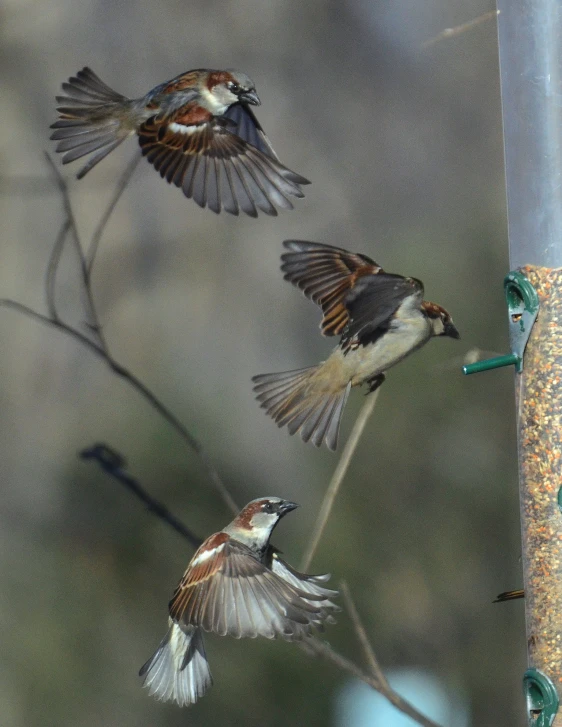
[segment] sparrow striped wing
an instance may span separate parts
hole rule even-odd
[[[342,333],[342,347],[353,346],[359,342],[364,343],[375,338],[390,327],[390,319],[407,297],[414,296],[415,305],[421,305],[423,294],[423,286],[419,280],[398,275],[383,273],[363,276],[348,293],[345,299],[345,306],[348,313],[348,321]]]
[[[224,115],[232,124],[229,129],[238,136],[274,160],[279,161],[275,152],[261,125],[252,110],[245,104],[238,103],[231,105]]]
[[[218,533],[203,544],[192,560],[169,605],[170,616],[174,622],[184,626],[199,626],[205,631],[237,638],[263,636],[267,638],[281,637],[289,641],[301,639],[311,634],[313,626],[318,626],[326,608],[322,604],[325,596],[298,589],[270,570],[255,557],[250,549],[234,540],[224,533]]]
[[[208,207],[218,214],[222,209],[237,216],[241,211],[255,218],[260,210],[268,215],[277,216],[277,208],[292,209],[291,197],[299,198],[304,196],[300,186],[309,182],[285,167],[276,159],[233,133],[229,123],[192,104],[182,108],[171,117],[152,117],[139,128],[139,141],[142,153],[167,181],[182,189],[186,197],[191,198],[201,207]]]
[[[323,630],[323,622],[336,623],[332,613],[342,610],[329,599],[339,596],[338,591],[326,588],[322,585],[330,578],[330,574],[312,575],[304,574],[297,571],[282,559],[277,552],[273,552],[271,559],[271,570],[285,581],[299,590],[310,595],[313,598],[312,603],[321,607],[321,611],[318,615],[318,621],[314,623],[318,629]],[[319,597],[323,599],[320,601],[315,600]]]
[[[318,243],[295,240],[287,240],[283,243],[288,251],[281,256],[284,278],[298,287],[310,299],[322,308],[323,314],[321,325],[322,334],[327,336],[340,335],[349,323],[350,318],[346,303],[346,296],[364,276],[375,276],[382,272],[382,268],[370,258],[364,255],[351,253],[343,249]]]

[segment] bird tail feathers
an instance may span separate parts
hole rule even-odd
[[[149,688],[149,694],[162,701],[175,701],[180,707],[195,703],[213,683],[206,655],[202,632],[199,628],[191,627],[182,628],[170,620],[170,628],[154,654],[141,668],[138,674],[144,678],[143,686]]]
[[[124,112],[130,103],[129,99],[115,92],[108,86],[89,68],[84,68],[62,86],[67,96],[57,96],[59,119],[49,127],[55,129],[50,138],[59,142],[55,151],[64,153],[62,163],[68,163],[94,152],[84,167],[78,172],[77,177],[81,178],[100,161],[127,138],[133,131],[132,127],[123,125]]]
[[[286,372],[260,375],[253,377],[254,390],[261,405],[280,427],[287,425],[290,435],[299,431],[304,442],[310,441],[319,448],[324,440],[329,449],[335,450],[337,446],[339,428],[341,417],[351,386],[351,381],[337,389],[326,387],[326,381],[318,377],[320,365],[303,369]]]

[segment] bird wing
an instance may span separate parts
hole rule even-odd
[[[322,607],[322,611],[318,616],[318,621],[315,625],[322,630],[322,622],[335,623],[332,613],[342,610],[329,599],[339,596],[338,591],[326,588],[322,585],[330,578],[329,574],[314,575],[304,574],[296,570],[280,557],[279,553],[274,550],[271,556],[271,570],[285,581],[301,591],[312,596],[312,603]],[[322,601],[317,601],[318,596],[322,598]]]
[[[174,622],[187,626],[198,626],[206,631],[237,638],[263,636],[270,638],[281,637],[287,640],[299,640],[312,633],[312,625],[318,625],[324,610],[322,603],[325,597],[300,590],[282,579],[258,560],[249,548],[234,540],[224,533],[218,533],[206,541],[193,558],[169,605],[170,616]]]
[[[367,275],[361,278],[353,288],[345,295],[344,305],[348,315],[348,320],[342,334],[341,346],[345,348],[375,337],[390,327],[392,317],[406,298],[410,296],[415,296],[415,301],[421,305],[423,294],[423,285],[419,280],[394,274],[380,273],[375,275]]]
[[[349,313],[346,306],[346,296],[364,276],[376,276],[383,272],[382,268],[370,258],[365,255],[348,252],[344,249],[322,244],[297,240],[286,240],[283,244],[289,251],[281,255],[284,278],[302,290],[307,297],[321,307],[323,314],[321,325],[322,334],[328,336],[340,335],[349,323]]]
[[[138,134],[142,153],[167,181],[182,189],[183,193],[202,207],[207,207],[218,213],[223,209],[237,216],[241,210],[254,218],[260,210],[270,215],[277,215],[277,208],[293,209],[290,197],[304,197],[300,185],[308,183],[306,179],[284,167],[279,161],[234,133],[237,125],[231,120],[213,116],[210,112],[192,101],[171,114],[156,115],[141,125]]]
[[[279,161],[277,156],[272,146],[261,125],[250,107],[247,104],[237,103],[230,106],[223,116],[231,122],[232,122],[231,131],[248,143],[252,145],[274,160]]]

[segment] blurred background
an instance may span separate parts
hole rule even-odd
[[[92,279],[98,310],[112,354],[149,386],[203,444],[239,504],[269,494],[294,499],[303,506],[276,530],[275,543],[298,566],[337,456],[279,430],[253,400],[251,375],[302,367],[326,358],[334,343],[318,335],[319,312],[278,271],[284,238],[311,239],[366,253],[390,271],[422,278],[428,297],[450,310],[463,339],[437,339],[389,373],[311,568],[347,580],[383,668],[412,677],[422,697],[433,689],[444,711],[434,713],[444,724],[512,727],[525,724],[521,682],[526,663],[523,602],[491,605],[497,592],[521,586],[520,554],[512,371],[504,369],[464,379],[462,360],[472,349],[504,353],[509,349],[502,281],[508,266],[496,28],[494,19],[454,38],[423,48],[439,32],[495,9],[482,0],[331,0],[132,1],[84,0],[6,0],[0,5],[3,133],[0,143],[1,294],[43,311],[45,268],[64,215],[44,157],[61,82],[87,64],[117,91],[133,97],[191,67],[240,68],[254,78],[262,103],[257,113],[283,163],[313,181],[293,211],[257,220],[202,211],[142,161],[105,232]],[[130,473],[202,537],[223,527],[231,518],[199,461],[175,433],[133,390],[77,342],[15,312],[0,308],[0,456],[4,473],[0,506],[1,725],[8,727],[235,725],[358,726],[356,684],[330,664],[308,658],[290,643],[207,638],[215,686],[189,710],[156,702],[142,689],[136,672],[165,634],[168,600],[192,553],[190,546],[97,468],[76,458],[82,448],[103,440],[126,456]],[[88,240],[124,169],[138,149],[132,139],[77,183],[77,163],[64,168],[81,233]],[[72,322],[84,319],[70,257],[58,277],[61,311]],[[344,612],[325,637],[343,653],[361,663],[361,651]],[[395,725],[385,706],[362,693],[374,715],[368,724]],[[344,442],[364,397],[354,390],[343,417]]]

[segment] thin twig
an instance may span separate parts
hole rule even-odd
[[[8,307],[32,318],[46,325],[57,328],[84,345],[107,363],[111,370],[130,384],[179,434],[200,459],[212,483],[232,513],[236,514],[239,509],[220,476],[201,444],[149,388],[131,372],[113,358],[101,330],[92,292],[91,283],[91,272],[97,246],[118,199],[122,194],[138,162],[138,158],[131,163],[120,180],[111,201],[95,231],[90,248],[90,268],[87,263],[84,250],[81,242],[66,183],[50,156],[46,154],[47,160],[52,170],[62,197],[66,216],[66,220],[57,237],[48,265],[46,281],[46,293],[48,317],[24,305],[9,299],[0,300],[0,306]],[[80,264],[82,279],[86,293],[97,341],[93,340],[59,318],[56,310],[55,297],[56,272],[61,256],[65,238],[70,230]]]
[[[66,238],[71,226],[70,220],[66,218],[56,239],[48,262],[45,283],[45,288],[46,304],[49,315],[53,320],[59,320],[59,318],[56,307],[55,291],[56,285],[56,275]]]
[[[351,595],[347,582],[343,580],[340,583],[340,591],[344,601],[345,605],[355,629],[359,641],[362,647],[372,675],[377,682],[381,691],[391,689],[368,638],[367,634]]]
[[[6,307],[24,314],[44,324],[58,329],[76,340],[85,346],[108,364],[112,371],[121,377],[155,409],[176,431],[197,455],[204,466],[215,488],[233,514],[239,511],[238,507],[223,481],[200,442],[192,435],[180,421],[144,383],[138,379],[135,375],[111,357],[110,353],[76,329],[61,321],[44,315],[16,301],[8,299],[0,299],[0,307]]]
[[[346,605],[367,656],[373,674],[365,673],[358,665],[337,652],[328,644],[315,638],[308,638],[299,644],[306,654],[320,656],[369,685],[378,692],[399,710],[410,717],[422,727],[441,727],[420,713],[416,708],[392,689],[381,670],[358,615],[346,584],[342,582],[342,590]],[[98,444],[81,452],[81,457],[86,460],[94,459],[110,475],[115,478],[146,505],[150,512],[170,526],[180,535],[188,540],[194,548],[200,547],[201,541],[177,518],[163,505],[150,496],[138,482],[123,470],[126,465],[124,458],[117,452],[104,444]]]
[[[5,307],[14,310],[48,326],[53,327],[64,332],[77,340],[92,351],[96,353],[101,359],[108,360],[105,351],[96,343],[79,331],[69,326],[60,320],[51,318],[34,310],[27,306],[11,299],[0,299],[0,307]]]
[[[18,311],[43,323],[57,328],[77,340],[106,361],[111,370],[129,383],[179,434],[200,459],[213,485],[232,513],[236,514],[239,509],[215,467],[201,444],[151,390],[130,371],[113,358],[103,335],[96,309],[91,284],[91,275],[97,249],[105,228],[116,205],[132,176],[140,158],[136,157],[128,166],[118,183],[114,193],[92,236],[88,259],[81,241],[68,190],[67,184],[50,156],[46,154],[47,161],[51,168],[61,195],[66,216],[66,222],[58,236],[49,261],[46,282],[48,317],[12,300],[0,300],[0,304]],[[60,260],[67,231],[71,231],[76,252],[79,258],[82,279],[92,320],[91,328],[96,332],[97,341],[95,342],[75,328],[60,320],[56,310],[55,297],[55,288],[57,268]]]
[[[496,18],[499,14],[500,10],[495,10],[483,14],[469,21],[454,27],[445,29],[435,36],[422,44],[421,48],[425,49],[432,46],[441,41],[453,37],[457,36],[489,20]]]
[[[366,424],[376,404],[380,389],[368,395],[354,425],[325,494],[319,514],[317,518],[309,544],[301,563],[301,570],[306,572],[309,568],[329,517],[336,497]]]
[[[138,153],[126,168],[117,185],[115,191],[92,236],[86,256],[86,267],[88,278],[90,278],[99,244],[106,226],[117,204],[128,184],[142,157]]]
[[[88,310],[88,314],[91,319],[87,324],[97,337],[102,348],[107,352],[107,347],[97,313],[93,297],[92,289],[90,283],[90,277],[86,263],[85,255],[71,203],[67,185],[59,170],[49,154],[45,152],[45,156],[51,168],[54,177],[62,197],[65,213],[70,226],[74,243],[79,260],[82,281],[84,288]]]
[[[119,453],[104,444],[97,444],[80,452],[80,457],[85,460],[95,460],[105,472],[125,486],[125,488],[147,506],[148,510],[162,520],[188,541],[195,549],[199,547],[203,541],[183,524],[180,520],[173,515],[167,507],[148,494],[135,478],[125,471],[126,461]]]
[[[337,652],[327,643],[314,638],[311,638],[301,645],[306,654],[312,652],[337,666],[370,686],[378,692],[399,710],[423,727],[440,727],[437,723],[431,720],[421,713],[411,704],[391,689],[383,691],[380,686],[377,679],[369,674],[365,673],[362,669],[353,662]]]
[[[197,455],[203,464],[215,488],[233,514],[237,514],[240,510],[199,440],[194,437],[171,411],[156,396],[153,392],[130,371],[108,356],[107,361],[114,372],[126,380],[137,392],[141,394],[160,415],[179,433],[189,446]]]

